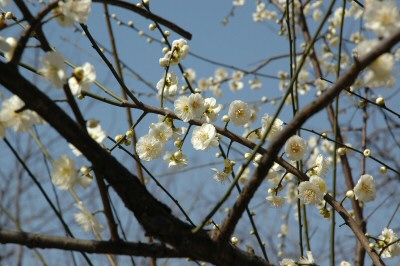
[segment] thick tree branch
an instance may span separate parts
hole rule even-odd
[[[231,235],[246,207],[249,203],[275,161],[278,154],[284,144],[302,125],[308,119],[323,109],[344,89],[351,86],[361,71],[381,55],[389,51],[394,45],[400,41],[400,30],[390,37],[382,41],[378,47],[366,55],[360,58],[356,58],[354,63],[346,73],[341,76],[333,86],[319,97],[296,114],[292,121],[288,124],[277,138],[269,146],[267,155],[263,157],[262,161],[257,169],[255,174],[244,189],[242,193],[233,207],[231,212],[221,228],[221,234]],[[362,244],[369,254],[376,265],[382,265],[383,263],[377,254],[364,242]]]
[[[127,242],[121,242],[97,241],[74,239],[65,237],[53,236],[23,232],[0,231],[0,243],[5,244],[13,243],[25,246],[31,248],[55,249],[75,251],[89,253],[123,255],[143,256],[146,257],[153,256],[163,258],[183,258],[188,256],[186,256],[161,244],[151,244]]]
[[[56,104],[21,75],[14,66],[0,62],[0,83],[23,100],[27,108],[35,111],[53,127],[69,142],[79,149],[93,165],[94,170],[102,174],[120,197],[128,209],[132,211],[147,233],[172,246],[181,253],[186,254],[193,259],[207,261],[219,265],[269,265],[266,261],[256,256],[246,253],[227,243],[218,243],[210,239],[209,235],[204,231],[200,231],[194,234],[191,231],[193,227],[183,222],[172,215],[170,209],[152,196],[140,182],[136,176],[132,174],[113,157],[101,147],[62,110]]]

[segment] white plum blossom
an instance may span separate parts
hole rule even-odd
[[[194,118],[191,109],[189,101],[189,97],[185,96],[180,96],[179,98],[175,100],[174,105],[175,109],[174,110],[175,113],[182,121],[187,122],[192,119]]]
[[[7,62],[10,62],[13,56],[13,55],[18,43],[16,39],[12,37],[9,37],[4,40],[4,43],[1,40],[0,43],[3,43],[0,47],[0,50],[2,50],[6,59]]]
[[[101,233],[104,229],[104,227],[99,223],[97,219],[84,205],[81,201],[74,205],[78,208],[79,208],[80,212],[75,214],[74,216],[75,220],[82,228],[85,232],[87,232],[91,231],[96,234]]]
[[[163,93],[163,97],[169,99],[173,99],[175,96],[178,90],[178,78],[175,72],[168,72],[166,77],[161,78],[155,87],[158,89],[158,94],[160,100]]]
[[[243,6],[245,4],[245,0],[234,0],[233,2],[233,6]]]
[[[282,266],[295,266],[297,265],[295,261],[295,260],[289,258],[285,258],[283,259],[279,262],[279,265]]]
[[[59,1],[59,6],[54,11],[58,23],[63,27],[69,27],[73,26],[74,22],[85,23],[91,11],[91,7],[92,1],[90,0],[67,0],[63,1]]]
[[[146,161],[150,161],[157,158],[161,156],[163,152],[165,147],[165,143],[159,141],[153,137],[149,135],[145,135],[145,136],[140,137],[136,145],[136,151],[140,159]]]
[[[300,265],[314,265],[315,262],[311,251],[307,251],[307,257],[304,256],[299,259],[297,263]]]
[[[96,78],[96,71],[94,67],[94,66],[89,63],[85,63],[82,67],[78,67],[74,69],[73,73],[71,78],[69,78],[68,83],[72,94],[76,96],[80,94],[82,89],[85,90],[87,89],[95,82]]]
[[[191,142],[193,145],[194,149],[199,150],[207,150],[212,146],[217,147],[219,144],[217,133],[215,128],[212,124],[204,123],[201,127],[197,127],[193,130]]]
[[[157,123],[153,123],[150,125],[149,134],[147,134],[153,137],[157,140],[161,142],[165,143],[172,138],[173,134],[173,132],[172,128],[165,123],[161,122]]]
[[[186,40],[182,39],[177,40],[173,41],[171,48],[171,50],[166,53],[164,57],[159,59],[159,64],[163,67],[178,65],[182,59],[185,59],[189,51],[189,45],[188,45]]]
[[[172,168],[181,169],[179,168],[186,166],[188,163],[187,158],[188,157],[181,152],[180,150],[176,152],[167,151],[163,158],[168,164],[169,169],[170,168]]]
[[[66,68],[64,64],[64,58],[62,54],[58,52],[53,51],[51,52],[47,52],[46,54],[41,60],[44,66],[45,67],[39,70],[39,71],[46,79],[52,83],[55,87],[60,88],[64,85],[66,78]]]
[[[230,80],[228,83],[231,90],[231,91],[235,92],[243,89],[244,85],[242,81],[238,80]]]
[[[398,29],[400,29],[400,15],[399,11],[397,7],[396,1],[388,0],[390,1],[367,0],[365,6],[365,11],[363,16],[365,23],[365,27],[373,31],[380,37],[386,37],[393,33]]]
[[[281,119],[276,118],[273,123],[271,128],[267,136],[267,140],[271,140],[270,141],[274,140],[279,133],[283,130],[283,121],[279,120]],[[269,114],[265,114],[262,118],[262,134],[265,134],[268,128],[271,124],[273,117],[272,118]]]
[[[352,264],[346,261],[341,261],[339,266],[352,266]]]
[[[26,109],[27,110],[22,110],[26,104],[16,95],[12,95],[9,99],[4,100],[2,104],[2,108],[0,112],[0,122],[3,128],[8,128],[12,129],[17,132],[20,131],[24,132],[31,128],[35,124],[42,124],[43,121],[36,112]]]
[[[288,158],[293,161],[298,161],[302,160],[306,153],[308,149],[308,145],[306,140],[297,135],[294,135],[287,140],[285,146],[285,151]]]
[[[198,89],[202,91],[206,91],[209,87],[211,82],[210,81],[209,79],[204,78],[200,78],[197,83],[197,85]]]
[[[327,187],[325,182],[320,176],[316,175],[312,175],[309,180],[312,183],[318,186],[318,187],[323,194],[325,194],[327,191]]]
[[[75,164],[73,160],[67,156],[61,156],[58,160],[53,161],[53,167],[51,175],[52,179],[52,183],[56,186],[61,190],[67,190],[72,189],[78,184],[79,184],[78,174],[78,170],[76,169]]]
[[[202,117],[202,119],[204,122],[211,123],[216,121],[218,117],[218,115],[222,108],[222,105],[217,103],[216,99],[212,97],[204,99],[205,111]]]
[[[251,115],[251,111],[246,103],[240,100],[236,100],[231,103],[229,108],[228,115],[230,119],[230,121],[232,121],[235,126],[241,126],[249,122]]]
[[[194,118],[201,118],[201,117],[205,111],[206,107],[205,106],[205,101],[201,95],[202,94],[196,93],[195,94],[191,94],[189,97],[189,105]]]
[[[374,178],[370,175],[366,174],[363,175],[362,174],[356,185],[354,188],[354,192],[356,199],[365,202],[367,202],[375,200],[376,196],[376,190]]]
[[[205,103],[203,98],[200,94],[196,93],[197,94],[192,94],[188,97],[186,96],[182,96],[177,99],[174,103],[175,108],[174,111],[175,113],[182,121],[187,122],[192,119],[199,118],[202,116],[205,110]]]
[[[226,69],[222,68],[217,68],[214,73],[214,77],[216,81],[221,81],[227,78],[228,77],[228,73]]]
[[[103,143],[104,139],[107,137],[107,133],[103,130],[99,122],[99,121],[92,119],[87,121],[87,129],[89,136],[93,139],[98,143]]]
[[[276,19],[278,15],[275,11],[271,11],[267,9],[265,3],[260,1],[261,2],[257,2],[256,7],[256,12],[252,14],[254,23],[255,22],[262,22],[266,20],[274,20]]]
[[[392,229],[384,228],[381,234],[378,238],[384,242],[384,244],[381,248],[383,248],[385,248],[382,254],[382,258],[390,258],[395,256],[400,255],[400,243],[398,240],[399,239],[397,235]],[[398,242],[392,244],[392,242],[396,242],[394,241],[398,241]],[[379,249],[379,254],[381,251],[381,249]],[[388,246],[386,246],[390,244],[392,245]]]
[[[271,196],[266,197],[267,202],[269,203],[271,207],[275,208],[279,208],[283,206],[283,205],[286,201],[287,200],[283,197],[277,196],[275,194],[269,195]]]
[[[389,53],[385,53],[380,56],[367,67],[367,71],[363,78],[365,85],[374,88],[383,86],[392,87],[395,82],[395,78],[393,75],[393,68],[395,63],[395,59],[393,54]],[[379,44],[379,40],[366,40],[359,43],[355,50],[356,54],[359,56],[363,56],[371,51]]]
[[[188,81],[193,82],[195,81],[196,77],[196,71],[193,69],[189,68],[185,70],[184,75]]]
[[[303,203],[304,204],[317,204],[321,201],[323,200],[323,192],[322,192],[317,184],[310,181],[304,181],[299,184],[298,189],[298,197]]]
[[[96,141],[97,143],[102,144],[106,137],[107,137],[107,133],[103,130],[99,122],[100,121],[98,121],[94,119],[91,119],[87,121],[87,131],[90,137]],[[81,156],[82,154],[76,147],[71,144],[69,144],[69,146],[76,157],[77,156]]]
[[[311,174],[314,175],[322,176],[326,175],[329,170],[329,166],[330,164],[329,160],[322,155],[323,154],[318,154],[313,165],[315,166],[311,169]]]
[[[213,177],[216,181],[222,183],[222,184],[226,182],[227,181],[229,182],[230,181],[229,176],[225,171],[221,171],[215,168],[211,168],[211,170],[215,172],[215,175]]]
[[[255,78],[248,81],[249,84],[251,89],[253,90],[257,90],[261,88],[262,87],[262,83],[260,79],[257,77],[255,77]]]

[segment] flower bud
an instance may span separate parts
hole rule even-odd
[[[346,147],[341,147],[337,149],[337,151],[338,155],[342,156],[346,154],[346,149],[347,151]]]
[[[122,134],[118,135],[113,139],[118,143],[120,142],[124,139],[124,135],[120,135]]]
[[[352,190],[348,190],[346,193],[346,197],[350,198],[354,198],[355,194],[354,196],[354,191]]]
[[[11,12],[6,12],[5,17],[7,19],[12,19],[13,17],[13,13]]]
[[[222,120],[223,122],[227,123],[231,120],[230,119],[228,115],[224,115],[222,118]]]
[[[376,100],[376,104],[380,106],[385,106],[385,101],[383,97],[378,97]]]
[[[370,149],[366,149],[363,151],[363,155],[366,157],[370,157],[371,155],[371,150]]]
[[[238,244],[239,240],[237,237],[232,237],[231,240],[232,244],[234,245]]]

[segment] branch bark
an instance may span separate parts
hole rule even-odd
[[[5,244],[10,244],[10,243],[22,245],[31,248],[55,249],[84,252],[89,253],[103,254],[104,253],[118,255],[128,255],[149,257],[150,256],[154,256],[162,258],[181,258],[188,257],[175,250],[160,244],[152,244],[125,242],[93,241],[89,240],[73,239],[65,237],[53,236],[23,232],[0,231],[0,243]]]
[[[344,89],[351,86],[361,71],[365,68],[381,55],[389,51],[394,45],[400,41],[400,31],[398,31],[390,37],[382,41],[378,47],[366,55],[360,58],[356,58],[354,63],[347,72],[340,77],[334,85],[317,99],[298,112],[293,119],[284,129],[279,136],[269,146],[267,155],[263,157],[262,161],[257,169],[255,174],[246,186],[233,207],[231,212],[221,228],[221,234],[231,235],[234,230],[246,207],[263,181],[269,170],[272,166],[279,152],[289,137],[296,133],[305,121],[324,108]],[[376,252],[370,249],[365,241],[361,243],[370,256],[373,261],[376,265],[384,265]]]
[[[145,230],[147,234],[173,246],[178,251],[194,259],[210,262],[217,265],[269,265],[266,261],[259,257],[247,253],[227,243],[214,242],[204,230],[192,234],[193,227],[173,216],[170,209],[165,205],[153,197],[141,183],[136,176],[132,174],[112,156],[102,148],[59,107],[35,86],[23,77],[14,66],[0,62],[0,83],[9,90],[20,97],[25,103],[27,108],[35,111],[65,138],[69,142],[79,149],[93,165],[93,169],[101,173],[119,196],[127,208],[132,211]]]

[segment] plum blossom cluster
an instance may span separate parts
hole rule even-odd
[[[87,121],[86,126],[87,131],[90,137],[95,140],[95,141],[101,145],[103,145],[103,143],[105,139],[107,136],[107,134],[102,128],[99,121],[94,119],[91,119]],[[81,156],[82,154],[76,147],[71,144],[70,143],[70,147],[75,156]]]
[[[169,100],[173,100],[178,90],[178,78],[175,72],[168,72],[165,77],[159,80],[156,86],[156,87],[158,91],[158,98],[160,99],[165,98]]]
[[[38,71],[55,87],[59,88],[63,87],[67,82],[67,78],[66,67],[64,63],[65,59],[61,53],[54,51],[50,52],[47,52],[41,60],[43,64],[43,68]],[[75,68],[71,76],[68,80],[68,84],[72,94],[76,96],[81,94],[81,91],[89,88],[94,82],[96,78],[96,74],[94,66],[89,63],[85,63],[83,66]]]
[[[75,22],[80,23],[85,23],[88,18],[91,11],[91,7],[92,1],[90,0],[64,0],[58,2],[58,7],[53,10],[53,13],[56,17],[57,22],[63,27],[72,27]]]
[[[391,258],[400,255],[400,240],[397,235],[393,230],[388,228],[384,228],[379,237],[378,237],[374,246],[379,254],[383,253],[382,254],[382,258]]]
[[[173,41],[171,46],[171,50],[167,51],[164,56],[164,57],[159,59],[160,66],[165,67],[170,66],[174,66],[179,64],[181,60],[185,59],[187,55],[189,52],[189,45],[188,45],[186,40],[182,39],[181,39]]]
[[[75,220],[82,228],[86,232],[92,231],[96,236],[105,229],[99,222],[95,216],[90,212],[79,198],[76,192],[76,187],[79,186],[85,188],[89,187],[92,182],[93,177],[90,174],[90,169],[87,167],[82,167],[80,171],[76,168],[75,163],[73,159],[65,155],[52,162],[52,168],[51,177],[52,183],[56,186],[61,190],[65,190],[70,192],[76,201],[76,206],[80,211],[74,215]]]
[[[34,125],[39,125],[44,123],[44,120],[35,112],[25,108],[25,103],[16,95],[14,95],[7,99],[2,102],[2,107],[0,111],[0,139],[4,138],[6,133],[6,129],[11,129],[16,132],[24,132],[30,129]]]

